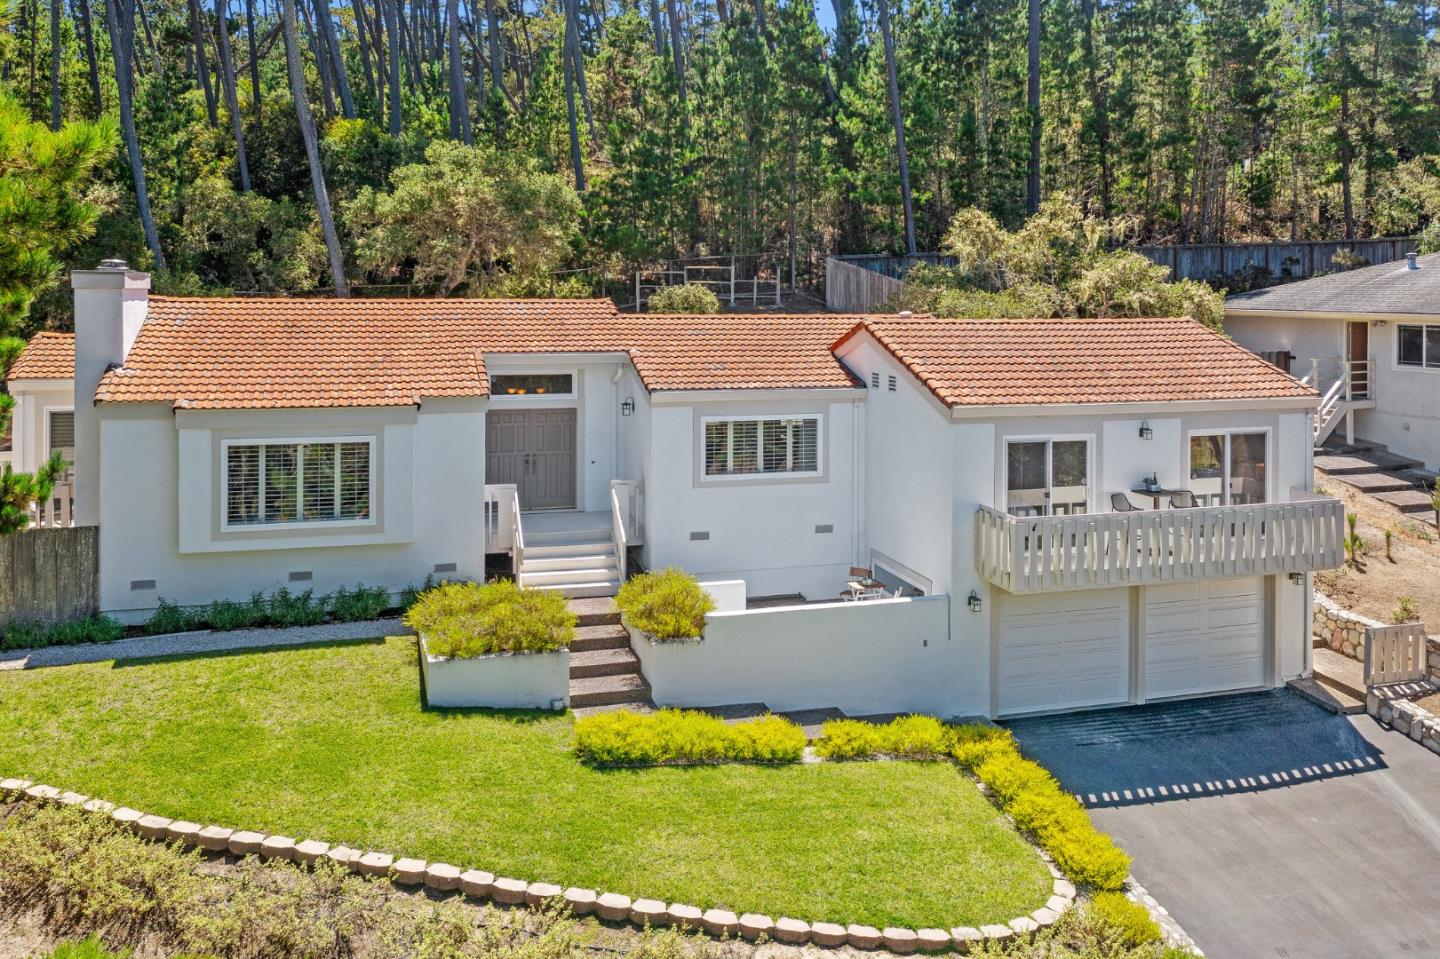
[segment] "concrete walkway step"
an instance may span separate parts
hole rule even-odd
[[[625,702],[596,706],[572,707],[572,712],[577,719],[596,714],[625,711],[641,714],[656,712],[656,707],[653,702],[646,700],[645,701]]]
[[[1363,704],[1365,695],[1364,669],[1361,662],[1327,648],[1312,650],[1312,660],[1315,680],[1322,685],[1358,700]]]
[[[572,680],[570,684],[571,708],[580,708],[593,706],[616,705],[624,703],[646,703],[650,702],[651,688],[639,672],[625,675],[596,677]]]
[[[573,598],[568,605],[570,610],[579,616],[578,626],[582,629],[589,627],[607,625],[618,625],[620,621],[620,613],[611,597]]]
[[[570,644],[571,655],[597,650],[629,648],[629,637],[623,626],[615,624],[592,626],[581,626],[577,628]]]
[[[1348,474],[1336,475],[1336,479],[1370,495],[1386,492],[1409,491],[1415,489],[1416,483],[1406,478],[1403,473],[1365,473],[1361,474]]]
[[[600,649],[576,652],[572,648],[570,658],[570,676],[572,680],[594,677],[640,674],[640,663],[634,652],[627,645],[621,648]]]
[[[1350,453],[1326,453],[1314,456],[1314,467],[1325,474],[1338,476],[1423,468],[1421,462],[1386,451],[1372,450],[1373,451]]]
[[[1373,498],[1393,506],[1404,513],[1413,513],[1428,512],[1432,510],[1431,498],[1429,493],[1411,489],[1403,491],[1375,493]]]
[[[1332,713],[1339,715],[1353,715],[1365,712],[1364,699],[1358,699],[1342,691],[1336,690],[1307,677],[1288,681],[1287,686],[1301,696]]]

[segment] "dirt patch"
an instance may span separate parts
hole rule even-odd
[[[1440,624],[1440,546],[1433,526],[1419,522],[1333,478],[1316,473],[1316,489],[1343,500],[1347,513],[1357,514],[1357,531],[1365,545],[1358,563],[1317,574],[1316,581],[1319,589],[1342,606],[1382,622],[1393,622],[1400,598],[1408,597],[1417,605],[1419,618]],[[1385,534],[1386,529],[1391,531],[1390,551],[1387,557]]]
[[[1440,693],[1434,693],[1415,700],[1417,706],[1434,714],[1440,715]]]

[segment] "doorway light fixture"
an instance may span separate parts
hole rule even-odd
[[[976,591],[972,589],[967,600],[967,605],[970,611],[974,613],[980,612],[982,608],[982,599]]]
[[[621,410],[622,416],[629,416],[633,414],[635,410],[635,402],[633,397],[628,397],[621,403]]]
[[[1148,423],[1148,421],[1142,421],[1142,422],[1139,428],[1139,437],[1143,440],[1149,440],[1153,439],[1153,429]]]

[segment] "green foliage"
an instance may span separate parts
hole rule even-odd
[[[0,471],[0,535],[10,535],[24,530],[30,525],[32,508],[50,499],[55,483],[70,469],[57,450],[34,474],[15,472],[11,464],[7,462]]]
[[[60,943],[51,951],[43,955],[40,959],[128,959],[133,953],[132,949],[109,950],[98,936],[93,935],[83,940]]]
[[[912,759],[935,759],[948,754],[951,744],[947,728],[934,717],[912,715],[897,718],[883,725],[847,719],[827,721],[822,728],[822,737],[816,744],[816,753],[828,759],[837,760],[867,759],[881,757]]]
[[[1391,622],[1397,624],[1414,623],[1420,620],[1421,611],[1418,602],[1411,596],[1399,596],[1391,615]]]
[[[1011,815],[1021,830],[1032,835],[1054,858],[1059,868],[1075,882],[1102,890],[1119,890],[1129,874],[1130,860],[1109,837],[1095,830],[1078,799],[1064,791],[1043,766],[1022,757],[1009,734],[981,726],[957,727],[953,734],[952,754],[961,765],[970,766],[977,777],[988,786],[1001,808]]]
[[[575,753],[583,762],[603,766],[632,766],[724,762],[791,763],[801,760],[806,742],[803,730],[791,721],[773,715],[731,724],[702,712],[666,709],[646,715],[625,711],[595,714],[575,720]]]
[[[1357,531],[1358,519],[1358,514],[1350,512],[1346,514],[1347,529],[1344,539],[1344,546],[1348,555],[1348,562],[1353,566],[1359,567],[1361,557],[1367,550],[1367,544]]]
[[[1115,929],[1118,937],[1127,945],[1134,947],[1161,941],[1161,930],[1144,906],[1131,900],[1121,893],[1113,891],[1103,891],[1098,893],[1086,904],[1086,908],[1093,911],[1101,920]]]
[[[79,620],[67,622],[33,621],[15,621],[6,626],[0,636],[0,650],[37,649],[46,647],[110,642],[122,638],[125,626],[106,616],[97,614]]]
[[[383,587],[367,587],[357,584],[352,590],[342,587],[329,598],[329,608],[335,619],[342,622],[362,621],[375,619],[392,606],[389,591]]]
[[[282,587],[269,597],[265,604],[265,624],[280,627],[292,627],[316,625],[327,620],[328,610],[327,596],[316,599],[313,590],[308,589],[294,595],[286,588]]]
[[[666,286],[652,294],[647,301],[647,310],[652,313],[669,314],[717,314],[721,312],[721,305],[718,297],[706,286],[694,283]]]
[[[626,622],[633,628],[660,640],[688,639],[702,636],[707,614],[715,609],[714,600],[693,577],[677,567],[643,573],[630,579],[619,588],[615,601]]]
[[[217,600],[210,604],[203,615],[204,620],[208,623],[211,629],[222,631],[250,628],[265,625],[268,613],[268,605],[263,594],[257,591],[253,593],[249,601]]]
[[[148,635],[159,635],[189,631],[199,628],[203,622],[202,617],[194,612],[171,602],[161,596],[155,611],[143,627]]]
[[[564,597],[557,591],[524,589],[505,579],[485,583],[446,583],[426,591],[405,614],[405,622],[424,638],[428,652],[437,657],[470,658],[495,653],[544,653],[566,648],[571,640],[578,617],[570,611]]]

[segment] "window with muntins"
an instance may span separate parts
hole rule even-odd
[[[370,520],[373,479],[372,440],[248,443],[226,444],[224,458],[224,493],[226,523],[228,527],[335,522],[362,522]]]
[[[709,420],[704,423],[704,474],[715,477],[767,474],[818,474],[819,417],[789,417]]]
[[[1440,325],[1420,325],[1404,324],[1397,327],[1397,349],[1396,360],[1398,365],[1414,367],[1440,368]]]

